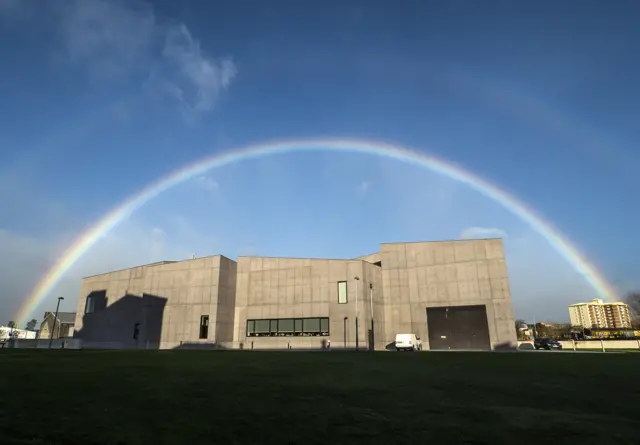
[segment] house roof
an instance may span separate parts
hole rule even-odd
[[[58,314],[57,318],[61,324],[75,324],[76,314],[75,312],[58,312]],[[46,312],[45,315],[45,319],[50,316],[53,317],[55,313],[51,312]]]

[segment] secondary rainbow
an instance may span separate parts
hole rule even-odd
[[[174,186],[204,173],[209,170],[250,159],[291,152],[320,151],[355,152],[389,158],[423,167],[465,184],[499,203],[540,234],[587,280],[601,298],[612,299],[616,293],[614,288],[607,280],[568,239],[523,202],[490,182],[455,164],[429,154],[409,149],[400,145],[376,141],[344,139],[293,139],[249,145],[242,148],[216,154],[187,165],[154,182],[113,209],[76,239],[40,280],[25,300],[14,319],[23,324],[34,309],[45,299],[69,268],[102,236],[114,228],[124,219],[148,201]]]

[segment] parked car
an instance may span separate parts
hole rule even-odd
[[[562,346],[560,342],[550,338],[536,338],[534,341],[534,346],[536,350],[540,349],[551,350],[562,350]]]
[[[414,334],[397,334],[396,337],[395,346],[397,351],[403,350],[408,351],[422,351],[422,344],[419,337]]]

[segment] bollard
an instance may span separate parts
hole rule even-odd
[[[254,347],[254,343],[252,340],[251,344],[251,348],[253,351]]]
[[[601,340],[601,344],[602,352],[606,352],[605,349],[604,343],[602,339]]]
[[[576,343],[575,339],[572,339],[573,349],[574,352],[576,349]]]

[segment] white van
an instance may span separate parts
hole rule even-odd
[[[413,334],[396,334],[395,346],[397,351],[403,350],[420,351],[422,350],[422,344],[420,338]]]

